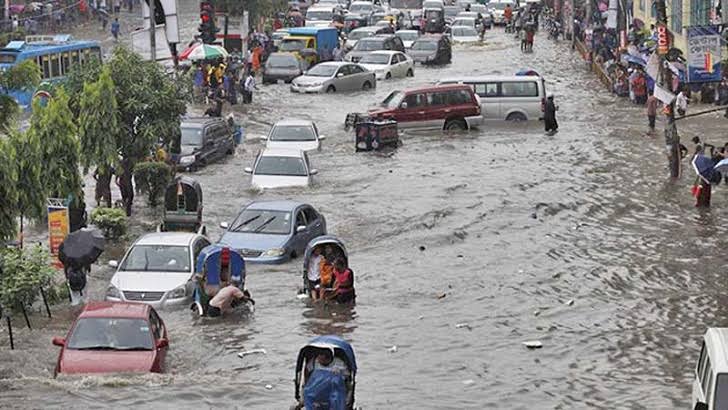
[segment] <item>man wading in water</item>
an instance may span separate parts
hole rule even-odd
[[[553,94],[549,94],[546,101],[544,108],[544,118],[545,130],[547,134],[552,135],[556,133],[558,129],[558,125],[556,119],[555,114],[558,108],[554,103],[553,98],[554,100]]]

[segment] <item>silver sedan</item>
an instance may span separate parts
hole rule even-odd
[[[368,90],[376,87],[376,77],[374,72],[367,70],[358,64],[346,62],[326,62],[315,65],[304,74],[294,79],[291,85],[291,91],[305,93],[312,93],[363,90]]]

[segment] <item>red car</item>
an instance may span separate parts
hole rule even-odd
[[[53,337],[53,344],[61,347],[55,371],[56,376],[59,373],[70,374],[99,373],[162,372],[168,345],[167,333],[164,323],[153,308],[146,304],[115,302],[90,302],[85,307],[73,324],[66,338]]]
[[[415,88],[402,91],[394,91],[381,103],[380,107],[369,111],[369,116],[374,119],[386,119],[390,118],[396,120],[400,129],[417,128],[425,129],[429,128],[449,130],[465,130],[479,126],[482,122],[481,110],[478,98],[474,93],[471,86],[459,84],[452,84]]]

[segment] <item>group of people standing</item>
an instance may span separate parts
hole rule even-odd
[[[333,246],[327,245],[323,249],[319,246],[313,249],[313,253],[308,266],[307,274],[308,290],[313,300],[334,300],[339,303],[349,303],[355,299],[354,281],[353,272],[348,266],[345,256],[338,252],[334,251]]]

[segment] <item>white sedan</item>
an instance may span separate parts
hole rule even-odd
[[[281,148],[266,148],[259,153],[252,168],[246,167],[243,171],[252,174],[251,185],[256,188],[274,188],[300,186],[308,187],[312,181],[312,176],[318,173],[317,169],[312,169],[307,154],[301,150]]]
[[[410,77],[414,76],[414,62],[410,57],[403,53],[398,51],[381,50],[371,52],[363,56],[359,62],[359,64],[368,70],[375,73],[377,80],[384,79]]]
[[[482,40],[479,34],[474,28],[467,26],[452,26],[450,33],[451,37],[454,43],[476,43]]]
[[[310,151],[320,149],[320,141],[326,138],[325,136],[319,135],[317,127],[311,120],[287,119],[278,122],[274,124],[266,138],[266,148],[278,148],[295,149],[303,151]]]

